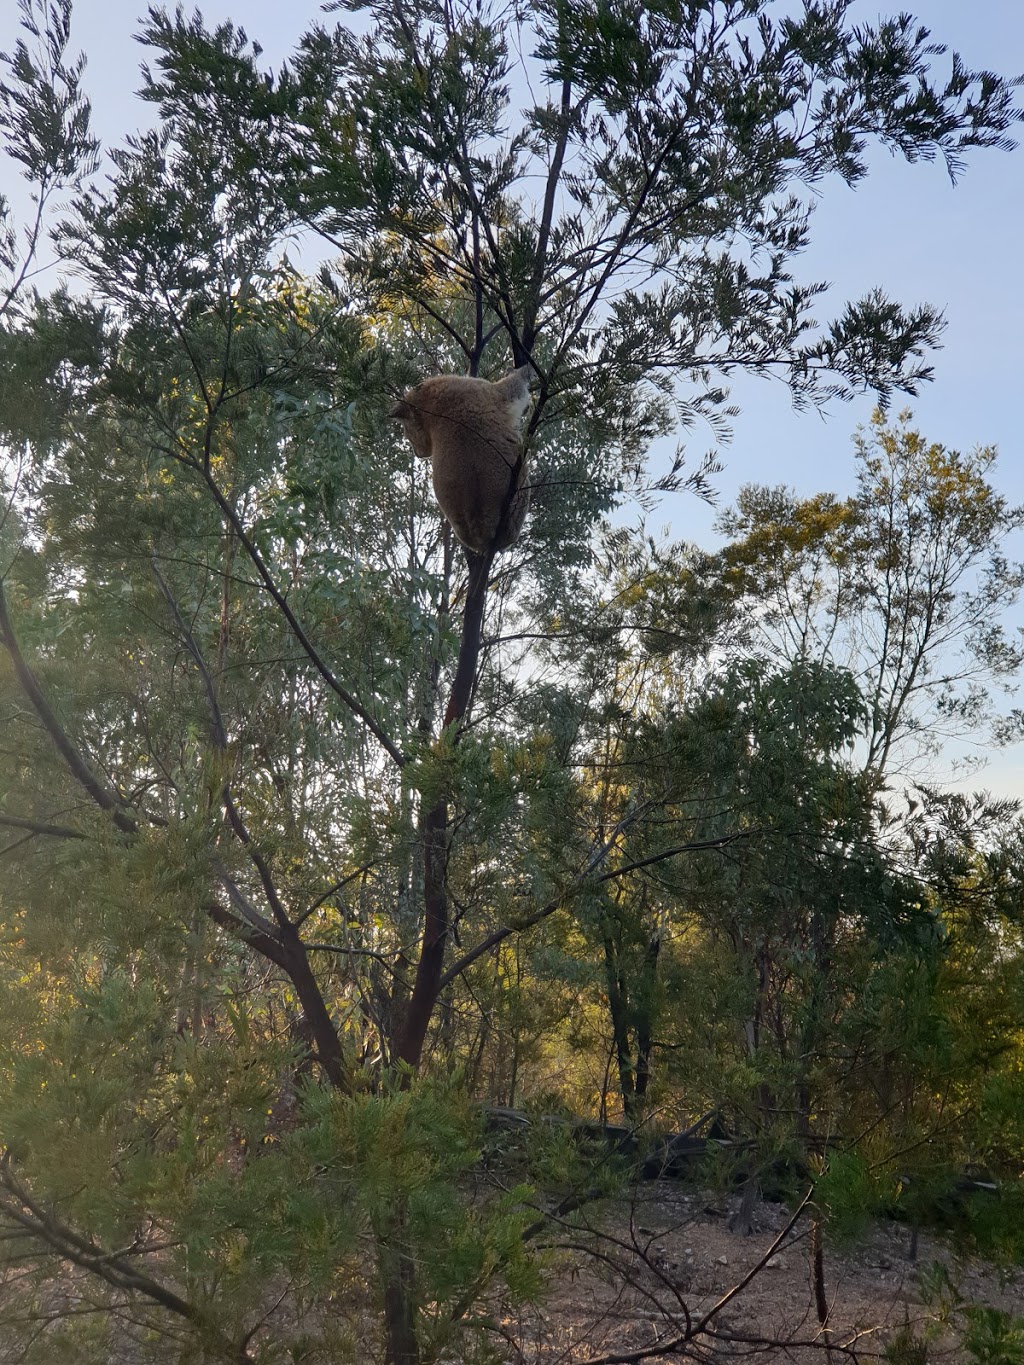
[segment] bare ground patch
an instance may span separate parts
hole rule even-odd
[[[923,1288],[941,1265],[965,1303],[982,1303],[1009,1313],[1024,1314],[1024,1271],[1005,1272],[978,1260],[956,1258],[941,1237],[921,1233],[914,1259],[910,1259],[910,1230],[895,1223],[874,1222],[865,1241],[851,1249],[824,1244],[822,1261],[827,1322],[820,1324],[812,1268],[810,1225],[804,1217],[787,1233],[792,1214],[786,1207],[764,1202],[756,1205],[750,1237],[729,1230],[739,1200],[683,1190],[670,1182],[656,1182],[642,1189],[634,1199],[613,1204],[583,1227],[569,1219],[543,1240],[551,1255],[551,1291],[540,1308],[505,1322],[510,1360],[525,1362],[623,1362],[664,1359],[838,1361],[878,1359],[902,1328],[928,1340],[928,1360],[956,1365],[965,1359],[953,1320],[942,1321],[941,1305]]]

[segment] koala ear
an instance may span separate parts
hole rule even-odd
[[[388,414],[389,417],[395,419],[407,419],[413,416],[413,410],[411,406],[404,398],[397,401]]]
[[[508,401],[512,402],[528,397],[528,386],[531,368],[528,364],[518,368],[499,382],[497,386]]]

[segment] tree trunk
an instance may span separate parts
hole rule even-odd
[[[447,889],[447,872],[449,812],[447,798],[442,796],[423,816],[421,823],[424,877],[424,928],[420,956],[413,988],[396,1047],[396,1057],[414,1070],[419,1066],[429,1023],[438,1000],[449,924]],[[484,607],[492,554],[480,555],[469,553],[469,577],[460,649],[455,678],[444,720],[445,729],[463,720],[469,708],[480,648]]]
[[[441,797],[421,815],[420,830],[423,864],[424,927],[414,984],[396,1041],[395,1056],[410,1069],[404,1079],[407,1084],[420,1065],[428,1028],[439,998],[447,939],[450,926],[447,881],[449,810],[447,795]],[[385,1365],[419,1365],[420,1359],[415,1322],[416,1268],[403,1246],[402,1219],[399,1215],[389,1238],[391,1245],[379,1244],[384,1279]],[[463,721],[469,709],[480,651],[485,600],[493,553],[480,555],[468,553],[469,576],[456,674],[444,719],[445,730]],[[452,744],[458,741],[458,732],[451,736]]]
[[[351,1081],[338,1032],[309,962],[307,951],[295,928],[280,931],[282,951],[279,961],[291,980],[300,1003],[309,1033],[315,1043],[317,1060],[331,1084],[343,1093],[351,1093]]]
[[[404,1245],[404,1210],[395,1216],[386,1235],[378,1239],[378,1252],[384,1284],[385,1365],[421,1365],[415,1318],[415,1265]]]
[[[628,990],[619,962],[620,955],[612,934],[607,930],[603,936],[605,967],[605,982],[621,1098],[625,1117],[632,1123],[636,1115],[635,1071],[630,1048],[628,1017]]]
[[[447,801],[441,797],[425,815],[420,829],[423,854],[424,902],[425,919],[420,955],[413,988],[401,1027],[396,1056],[414,1070],[419,1066],[428,1026],[438,998],[448,930],[448,908],[446,884],[448,813]]]
[[[811,1224],[810,1249],[811,1275],[817,1318],[824,1333],[828,1331],[829,1307],[825,1285],[822,1226],[820,1216],[815,1212]]]
[[[641,989],[641,1007],[637,1010],[636,1041],[637,1056],[635,1082],[636,1109],[642,1109],[650,1081],[652,1064],[655,998],[658,963],[661,945],[661,932],[659,927],[652,934],[645,953]]]

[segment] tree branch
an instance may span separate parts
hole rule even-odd
[[[161,573],[155,555],[151,559],[152,570],[183,641],[203,681],[211,716],[211,726],[214,745],[221,756],[227,755],[227,735],[212,678],[192,630],[184,620],[175,599]],[[272,912],[279,925],[291,925],[291,921],[280,898],[268,864],[261,854],[232,798],[229,780],[225,774],[221,791],[225,812],[232,830],[245,848],[257,871]]]
[[[738,841],[752,838],[765,832],[762,828],[756,827],[714,838],[677,845],[660,851],[645,858],[606,872],[596,879],[598,884],[625,875],[641,868],[656,864],[683,853],[722,848]]]
[[[614,847],[621,833],[639,818],[642,813],[649,808],[649,802],[621,818],[608,839],[593,852],[585,867],[568,889],[535,912],[494,931],[454,963],[441,978],[438,989],[442,990],[481,956],[508,937],[532,927],[562,907],[583,888],[591,874]]]
[[[21,653],[10,617],[3,585],[0,580],[0,640],[7,649],[18,681],[46,731],[74,777],[98,806],[110,814],[117,827],[124,833],[136,833],[139,827],[136,819],[128,813],[126,801],[121,795],[108,789],[100,783],[70,739],[42,690],[34,673]]]
[[[211,1321],[204,1310],[128,1262],[125,1253],[107,1251],[44,1208],[13,1174],[9,1153],[5,1152],[0,1160],[0,1185],[7,1197],[0,1196],[0,1215],[9,1219],[52,1250],[61,1258],[91,1273],[117,1289],[142,1295],[166,1310],[185,1319],[209,1336],[226,1358],[241,1364],[251,1359],[245,1347],[225,1337]]]
[[[171,451],[174,459],[199,473],[202,477],[225,519],[232,528],[257,571],[264,586],[285,618],[293,634],[310,661],[328,685],[352,713],[360,719],[399,767],[404,766],[408,759],[390,738],[376,719],[339,681],[310,640],[266,566],[258,549],[246,532],[236,512],[219,487],[211,471],[186,456]]]
[[[0,813],[0,826],[23,830],[33,834],[68,839],[83,840],[88,837],[85,833],[70,827]]]

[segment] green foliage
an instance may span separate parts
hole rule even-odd
[[[25,229],[21,249],[17,227],[7,196],[0,194],[0,273],[8,278],[0,278],[0,318],[17,316],[22,306],[19,295],[34,266],[36,254],[42,244],[45,212],[55,193],[79,186],[97,167],[98,144],[90,132],[91,106],[83,91],[84,56],[69,63],[66,53],[71,25],[72,0],[19,0],[20,26],[29,39],[19,38],[12,53],[0,53],[0,70],[6,70],[7,79],[0,80],[0,149],[31,186],[35,213]]]
[[[723,588],[759,606],[751,644],[765,644],[779,658],[828,660],[852,670],[861,680],[870,713],[862,761],[880,785],[893,761],[920,763],[948,738],[988,729],[999,741],[1013,738],[1015,720],[1001,716],[992,701],[992,685],[1012,692],[1022,661],[1021,649],[999,619],[1019,599],[1024,569],[1007,556],[1006,543],[1024,519],[1024,509],[1010,506],[990,482],[996,456],[990,448],[964,455],[924,440],[905,411],[891,425],[877,412],[871,430],[857,435],[858,493],[843,501],[830,494],[797,501],[786,489],[745,487],[735,510],[721,517],[719,527],[733,538],[717,559]]]
[[[458,1307],[472,1301],[477,1290],[500,1274],[514,1306],[540,1293],[539,1264],[522,1242],[522,1233],[535,1216],[529,1208],[531,1187],[521,1184],[491,1199],[467,1198],[467,1178],[478,1162],[481,1116],[459,1087],[426,1081],[396,1092],[345,1099],[310,1090],[304,1100],[314,1123],[310,1150],[323,1170],[323,1188],[332,1206],[346,1209],[357,1225],[370,1233],[377,1247],[381,1297],[387,1291],[387,1269],[393,1256],[408,1258],[418,1267],[417,1310],[422,1320],[420,1331],[431,1352],[452,1349],[467,1329]]]
[[[884,1358],[891,1365],[928,1365],[929,1355],[928,1341],[916,1334],[913,1328],[908,1325],[899,1329],[885,1347]]]
[[[921,1290],[923,1301],[937,1312],[937,1321],[947,1324],[956,1323],[961,1345],[968,1358],[979,1365],[1016,1365],[1021,1360],[1024,1347],[1024,1320],[989,1305],[966,1302],[945,1264],[937,1262],[923,1270],[921,1277]]]
[[[964,1335],[964,1347],[977,1365],[1020,1365],[1024,1358],[1024,1320],[987,1306],[971,1305],[965,1311],[967,1326]]]
[[[717,1110],[741,1139],[748,1169],[787,1183],[827,1150],[817,1196],[841,1235],[894,1183],[922,1192],[969,1161],[1008,1178],[1020,1165],[1021,839],[1016,810],[927,791],[902,815],[878,800],[893,747],[987,718],[982,684],[1012,676],[1021,655],[990,620],[1015,601],[1021,578],[1002,545],[1021,518],[994,490],[989,452],[964,457],[881,421],[860,446],[861,486],[853,499],[745,492],[721,556],[648,541],[607,519],[623,496],[707,490],[715,459],[655,479],[646,464],[654,440],[702,421],[727,434],[729,373],[782,374],[799,405],[868,387],[912,392],[926,376],[939,315],[871,295],[810,336],[823,287],[792,274],[809,234],[808,185],[863,176],[871,141],[957,169],[968,147],[1006,145],[1014,83],[963,68],[937,81],[927,34],[904,17],[852,28],[844,3],[773,19],[765,4],[650,6],[547,0],[521,15],[435,3],[353,5],[370,29],[313,28],[269,78],[243,29],[153,10],[142,24],[158,126],[110,152],[110,180],[96,186],[81,61],[68,61],[69,6],[24,0],[24,41],[2,63],[0,141],[37,196],[24,251],[0,228],[0,440],[4,454],[0,535],[0,1244],[11,1290],[1,1325],[24,1358],[181,1360],[492,1359],[497,1316],[541,1291],[532,1182],[572,1203],[620,1188],[626,1166],[586,1127],[536,1122],[507,1190],[481,1170],[480,1098],[601,1115],[617,1102],[631,1120]],[[528,362],[536,398],[526,438],[535,498],[527,535],[488,569],[482,649],[460,629],[467,571],[387,413],[398,393],[428,370],[498,371]],[[1006,1199],[957,1224],[958,1237],[1015,1256]],[[282,253],[297,229],[318,231],[341,258],[310,281]],[[81,284],[42,296],[26,287],[47,232]],[[469,703],[449,709],[460,649],[474,683]],[[46,206],[59,186],[76,196],[55,229]],[[517,115],[523,76],[544,99]],[[962,645],[963,671],[937,666]]]
[[[815,1202],[826,1213],[829,1235],[840,1243],[852,1243],[862,1236],[880,1203],[878,1182],[868,1162],[857,1152],[834,1152],[827,1157],[823,1171],[815,1181]]]
[[[1008,132],[1019,117],[1011,83],[968,70],[956,55],[950,80],[937,82],[930,64],[943,50],[906,16],[851,29],[844,5],[773,20],[762,7],[739,6],[713,19],[704,4],[673,11],[557,0],[531,9],[527,33],[517,34],[498,12],[448,9],[432,0],[395,11],[388,4],[344,5],[370,21],[370,32],[313,30],[269,83],[258,69],[259,49],[233,24],[207,30],[198,18],[151,15],[142,35],[157,53],[145,93],[179,137],[198,125],[213,132],[232,180],[253,182],[297,221],[314,222],[343,244],[364,289],[457,319],[456,298],[479,293],[489,329],[532,354],[567,416],[588,415],[597,451],[619,438],[633,454],[664,424],[670,374],[748,367],[766,373],[780,361],[798,399],[810,403],[861,384],[911,390],[930,372],[921,359],[941,325],[933,309],[906,310],[877,294],[847,308],[818,342],[806,340],[819,285],[794,283],[788,265],[807,240],[809,208],[799,191],[836,170],[852,185],[866,174],[866,148],[875,138],[913,160],[941,155],[955,173],[970,146],[1010,146]],[[728,420],[719,383],[672,397],[684,419]],[[559,93],[516,116],[513,74]],[[539,216],[521,198],[522,183],[552,176]],[[596,338],[591,336],[597,302],[611,280],[622,283]],[[455,328],[468,353],[480,358],[485,334],[477,323],[474,337]],[[706,242],[735,244],[707,252]]]
[[[975,1246],[981,1255],[993,1261],[1019,1266],[1024,1260],[1024,1235],[1022,1231],[1022,1218],[1024,1214],[1024,1195],[1018,1182],[1008,1181],[996,1191],[980,1191],[966,1204],[967,1240]]]

